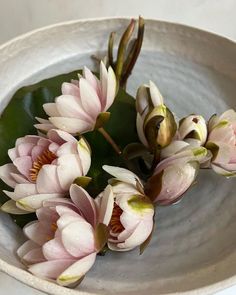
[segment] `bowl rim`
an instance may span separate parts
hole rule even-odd
[[[78,294],[85,295],[97,295],[97,293],[86,292],[79,290],[68,289],[58,285],[53,282],[42,279],[33,275],[25,270],[15,266],[5,261],[0,258],[0,270],[15,279],[21,282],[26,285],[38,290],[44,292],[51,294],[59,295],[68,294],[74,295]],[[65,21],[52,24],[35,29],[15,37],[7,41],[0,45],[0,52],[18,41],[26,39],[31,36],[41,32],[60,27],[73,25],[74,24],[97,21],[101,22],[109,20],[122,21],[128,21],[132,18],[138,19],[135,17],[122,16],[120,17],[116,16],[114,17],[107,17],[91,18],[77,19],[69,21]],[[191,26],[176,22],[172,22],[151,18],[145,18],[145,21],[158,23],[170,27],[175,27],[177,26],[185,31],[190,31],[196,34],[207,35],[217,39],[232,45],[236,46],[236,40],[231,39],[228,37],[223,36],[209,30],[205,30],[201,29]],[[236,285],[236,274],[230,277],[203,287],[193,289],[188,291],[167,293],[170,295],[175,295],[184,294],[188,295],[201,294],[211,294],[214,292],[218,292]]]

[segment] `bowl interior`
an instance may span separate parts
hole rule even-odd
[[[117,253],[109,253],[104,257],[98,257],[95,266],[87,275],[79,289],[90,294],[144,294],[145,292],[162,294],[188,291],[212,285],[204,294],[209,293],[221,283],[226,287],[229,279],[236,275],[236,237],[235,233],[236,223],[236,200],[235,195],[236,183],[234,179],[227,179],[205,170],[200,172],[197,182],[186,194],[181,202],[173,206],[157,208],[156,229],[151,243],[142,256],[136,251],[121,254]],[[202,114],[207,120],[211,114],[222,112],[227,109],[236,107],[235,95],[236,91],[236,44],[215,35],[182,26],[150,20],[146,22],[146,33],[143,49],[127,88],[133,95],[139,85],[150,80],[154,81],[160,89],[168,105],[179,118],[190,113]],[[102,54],[106,51],[106,41],[110,31],[116,30],[120,32],[128,22],[124,19],[73,22],[50,27],[22,37],[0,48],[0,85],[3,94],[0,101],[1,111],[5,107],[15,90],[22,86],[31,84],[48,77],[80,68],[84,65],[94,66],[90,58],[91,53]],[[4,238],[0,240],[0,259],[19,268],[23,268],[14,255],[16,247],[23,242],[23,235],[6,214],[0,213],[0,232]],[[62,288],[49,283],[34,283],[35,287],[53,294],[60,294]],[[20,276],[10,269],[9,274],[27,283],[23,270]],[[71,294],[75,292],[65,288],[61,294]]]

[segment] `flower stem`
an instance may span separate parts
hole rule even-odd
[[[99,128],[98,130],[103,136],[107,141],[113,148],[118,155],[121,155],[122,153],[122,152],[118,146],[108,133],[103,127]]]

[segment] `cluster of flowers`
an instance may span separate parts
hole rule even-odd
[[[19,248],[17,252],[23,263],[27,265],[30,272],[40,277],[55,281],[62,286],[72,286],[80,281],[94,263],[97,255],[105,245],[112,251],[127,251],[144,244],[149,238],[153,230],[154,205],[168,205],[178,201],[195,180],[199,167],[212,168],[215,172],[228,176],[236,176],[236,113],[232,110],[227,111],[220,116],[214,115],[207,124],[201,115],[191,115],[183,119],[177,124],[175,117],[164,103],[163,98],[155,84],[151,82],[148,86],[144,85],[138,89],[136,102],[137,114],[137,130],[140,140],[152,157],[152,174],[145,182],[132,172],[123,168],[104,165],[103,169],[113,177],[98,196],[90,196],[83,185],[91,164],[91,150],[89,144],[81,134],[91,131],[100,126],[116,96],[116,77],[111,67],[107,68],[101,61],[99,80],[89,69],[85,68],[82,76],[77,80],[62,84],[62,95],[56,98],[54,103],[47,103],[42,106],[49,117],[48,120],[37,118],[40,123],[35,125],[40,135],[30,135],[17,139],[15,147],[9,150],[8,155],[13,162],[0,167],[0,178],[15,191],[3,191],[10,199],[0,208],[4,211],[13,214],[24,214],[36,212],[37,220],[24,226],[24,232],[28,240]],[[80,133],[80,139],[75,138]]]

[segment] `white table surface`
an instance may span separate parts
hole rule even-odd
[[[155,18],[168,21],[180,23],[196,27],[216,33],[230,38],[236,40],[236,0],[153,0],[85,0],[42,0],[38,1],[28,0],[0,0],[0,44],[18,35],[34,29],[54,23],[69,20],[84,18],[115,16],[137,16],[141,14],[144,18]],[[35,290],[0,272],[0,295],[43,295],[44,293]],[[236,295],[236,286],[218,293],[217,295]]]

